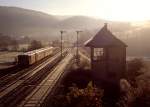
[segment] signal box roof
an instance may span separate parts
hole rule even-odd
[[[114,36],[107,28],[107,24],[105,24],[103,28],[93,37],[92,38],[85,42],[85,46],[88,47],[109,47],[116,46],[123,47],[127,47],[127,45],[123,42]]]

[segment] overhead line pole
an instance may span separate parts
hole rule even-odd
[[[61,35],[61,59],[63,57],[62,52],[63,54],[63,33],[67,32],[62,30],[60,31]]]
[[[77,44],[76,42],[77,51],[76,52],[77,64],[79,60],[79,51],[78,53],[79,49],[78,50],[79,46],[78,47],[79,36],[78,38],[79,34],[80,33],[84,31],[76,31],[77,35],[77,42],[76,40]]]

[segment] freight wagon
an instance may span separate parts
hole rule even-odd
[[[58,48],[50,47],[46,47],[48,48],[43,48],[31,51],[24,53],[20,55],[18,55],[18,65],[21,66],[28,66],[33,64],[39,61],[48,56],[52,55],[57,49]]]

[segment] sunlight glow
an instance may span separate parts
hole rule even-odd
[[[91,2],[93,1],[91,0],[92,1],[88,3],[92,4],[92,6],[90,12],[92,16],[96,16],[102,18],[102,17],[106,19],[112,20],[127,21],[138,21],[149,20],[150,18],[150,13],[149,15],[150,8],[149,3],[150,5],[150,0],[95,0],[95,2]]]
[[[59,8],[50,9],[49,13],[59,14],[64,15],[79,15],[92,16],[98,18],[102,18],[107,20],[118,21],[140,21],[149,20],[150,18],[150,13],[149,15],[150,8],[149,3],[150,5],[150,0],[78,0],[71,2],[66,2],[67,6],[65,6],[62,8],[61,9]],[[67,0],[63,0],[65,1]],[[69,0],[71,1],[73,0]],[[61,5],[62,7],[62,4]]]
[[[92,16],[98,18],[115,21],[141,21],[150,20],[150,12],[149,14],[150,8],[150,0],[36,0],[38,1],[32,0],[0,0],[0,5],[11,6],[15,6],[30,9],[36,10],[48,13],[54,15],[75,15]]]

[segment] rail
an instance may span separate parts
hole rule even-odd
[[[54,56],[49,58],[45,61],[42,63],[41,63],[37,66],[32,68],[32,67],[28,69],[28,68],[19,72],[15,74],[5,76],[1,78],[0,79],[0,98],[12,90],[12,87],[16,87],[18,86],[20,82],[17,81],[22,80],[24,79],[22,78],[24,78],[32,74],[32,75],[34,74],[43,68],[49,63],[50,63],[53,58],[53,57],[57,56],[57,54],[55,55]]]
[[[13,86],[8,89],[8,92],[6,91],[8,93],[2,92],[6,94],[1,95],[0,100],[0,106],[3,107],[11,107],[15,106],[24,98],[29,94],[32,93],[30,92],[36,88],[36,87],[43,79],[44,78],[49,74],[51,70],[60,60],[60,53],[58,54],[54,57],[52,57],[51,61],[48,65],[44,64],[47,66],[39,70],[36,70],[39,72],[35,72],[31,74],[29,75],[31,76],[26,75],[25,77],[21,78],[21,80],[18,80],[17,83],[16,87]],[[66,53],[67,49],[66,51],[63,52]]]
[[[38,107],[42,104],[44,100],[47,96],[50,93],[57,82],[62,74],[63,74],[68,64],[69,64],[73,57],[73,54],[69,54],[56,66],[58,67],[55,67],[53,71],[43,80],[31,94],[25,98],[25,100],[18,106],[21,107],[26,107],[30,106],[34,107]]]

